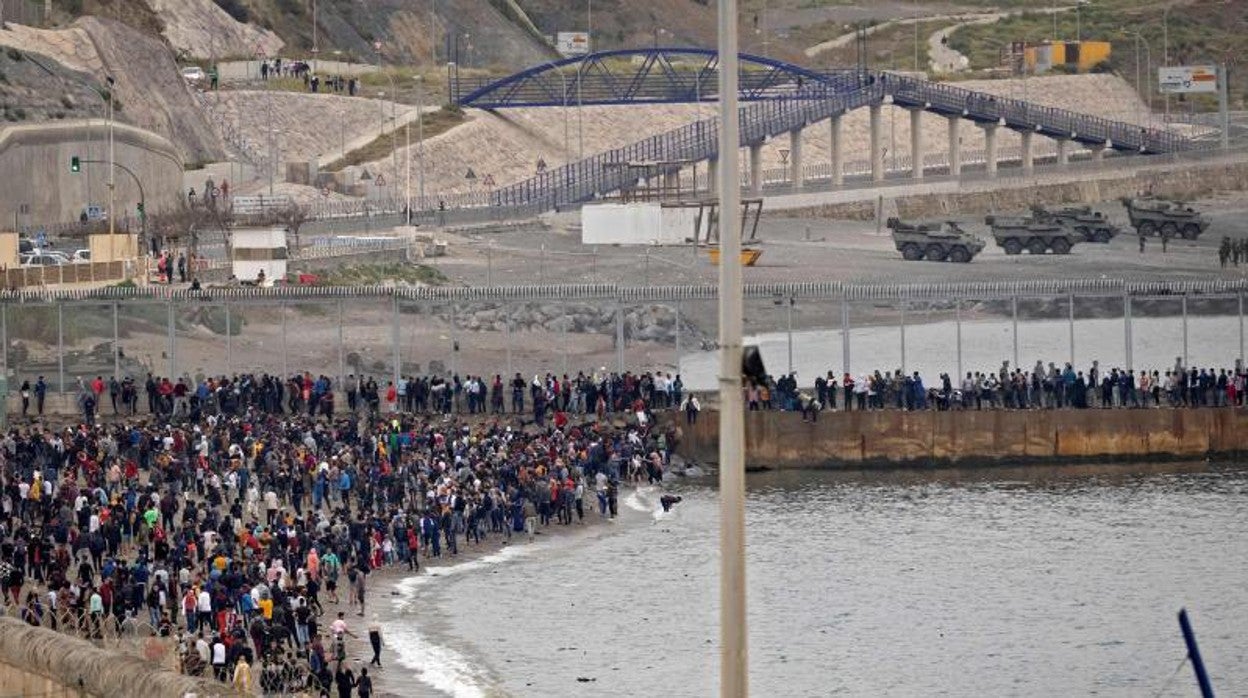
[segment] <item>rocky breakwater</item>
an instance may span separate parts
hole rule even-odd
[[[613,305],[580,303],[517,303],[505,304],[474,305],[468,308],[457,307],[454,314],[455,327],[472,332],[507,332],[509,323],[512,332],[547,332],[577,334],[604,334],[615,338],[617,333],[617,310]],[[647,342],[674,344],[680,331],[682,340],[695,343],[706,340],[703,331],[682,317],[678,318],[674,307],[658,304],[626,306],[619,310],[625,342]],[[453,321],[450,307],[439,307],[435,315],[449,324]]]

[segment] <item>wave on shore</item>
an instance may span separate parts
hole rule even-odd
[[[480,664],[453,648],[435,643],[419,629],[420,621],[415,603],[421,588],[441,578],[482,570],[531,553],[539,549],[540,545],[509,546],[509,547],[477,559],[458,564],[434,568],[435,572],[409,577],[396,584],[395,588],[399,596],[394,602],[395,614],[403,617],[403,621],[389,624],[387,634],[402,666],[417,672],[416,679],[454,698],[485,698],[499,691]]]

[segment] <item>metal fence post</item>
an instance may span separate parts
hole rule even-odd
[[[617,300],[616,309],[616,339],[617,361],[617,371],[622,374],[625,369],[624,344],[625,340],[624,329],[624,322],[622,301]]]
[[[899,301],[900,315],[899,319],[900,325],[900,360],[902,373],[906,375],[906,338],[905,334],[906,326],[906,311],[907,301],[903,299]]]
[[[1123,317],[1124,315],[1124,334],[1126,365],[1128,372],[1133,370],[1132,306],[1132,302],[1129,293],[1124,292],[1123,302],[1124,306]]]
[[[458,353],[457,324],[457,304],[452,303],[450,309],[450,337],[452,342],[451,353],[451,373],[453,376],[458,374]]]
[[[514,375],[513,364],[512,341],[513,306],[510,304],[504,303],[505,315],[505,333],[507,376],[509,377]]]
[[[675,327],[676,339],[676,375],[680,376],[680,301],[676,301],[676,323]]]
[[[1073,293],[1068,293],[1068,319],[1070,354],[1070,362],[1073,368],[1075,362],[1075,345],[1074,306]]]
[[[843,363],[843,374],[850,374],[850,315],[848,299],[843,297],[841,301],[841,329],[842,341]]]
[[[282,301],[279,307],[281,318],[280,328],[281,332],[282,374],[282,380],[290,379],[287,350],[287,313],[286,302]]]
[[[0,304],[0,343],[3,347],[3,369],[7,378],[9,368],[9,349],[7,325],[7,304]]]
[[[58,392],[64,393],[65,381],[64,358],[65,354],[64,349],[64,325],[63,316],[64,302],[58,302],[57,307],[58,332],[57,339],[58,373]]]
[[[397,389],[401,371],[400,322],[400,312],[399,299],[397,293],[392,293],[392,325],[391,329],[392,357],[393,364],[392,371],[392,385]]]
[[[787,359],[788,375],[794,374],[793,355],[793,316],[795,299],[790,296],[787,311]]]
[[[955,318],[956,348],[956,372],[954,382],[956,385],[963,373],[962,352],[962,335],[961,312],[961,300],[955,300]]]
[[[114,379],[120,380],[120,361],[119,338],[119,304],[115,300],[112,304],[113,336]],[[7,346],[7,333],[6,335],[6,348]],[[6,361],[6,370],[7,368],[7,359]]]
[[[1244,334],[1244,295],[1242,291],[1238,293],[1238,319],[1239,341],[1239,358],[1241,365],[1244,360],[1244,349],[1245,345]],[[6,360],[6,369],[7,367],[7,358]]]
[[[345,370],[344,335],[344,301],[339,298],[338,305],[337,342],[338,364],[338,377],[340,382],[344,382],[346,377]]]
[[[561,305],[562,314],[561,333],[562,365],[562,372],[565,377],[568,372],[568,346],[567,337],[569,318],[566,302]]]
[[[168,357],[168,373],[170,381],[177,382],[177,370],[175,351],[176,353],[176,325],[174,301],[170,298],[167,303],[167,325]]]
[[[1188,346],[1188,323],[1187,296],[1185,293],[1181,299],[1182,325],[1183,357],[1183,363],[1185,367],[1189,365]]]
[[[230,300],[222,303],[226,313],[226,376],[233,376],[233,319],[230,312]]]
[[[1013,353],[1014,364],[1017,369],[1019,365],[1020,349],[1019,345],[1018,324],[1018,296],[1014,294],[1011,298],[1012,320],[1012,331]]]

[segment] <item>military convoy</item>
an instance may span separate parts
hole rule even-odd
[[[905,260],[912,261],[922,260],[967,263],[987,246],[985,241],[963,230],[957,223],[950,221],[943,223],[906,223],[897,218],[888,218],[887,225],[890,230],[897,250],[901,252]]]
[[[1208,228],[1210,222],[1208,218],[1198,213],[1185,203],[1148,197],[1142,198],[1123,197],[1122,202],[1128,214],[1131,226],[1142,236],[1160,235],[1169,238],[1180,237],[1193,241]]]
[[[1038,204],[1031,207],[1032,215],[1039,221],[1054,221],[1065,224],[1076,232],[1082,235],[1085,242],[1106,243],[1122,232],[1121,228],[1112,224],[1104,214],[1093,210],[1088,206],[1068,206],[1051,210]]]
[[[1079,242],[1107,243],[1125,230],[1110,223],[1107,216],[1086,206],[1069,206],[1053,209],[1033,204],[1030,215],[1012,216],[988,215],[984,220],[997,244],[1009,255],[1017,255],[1026,251],[1034,255],[1049,253],[1067,255]],[[968,262],[985,248],[984,240],[966,231],[953,221],[938,223],[918,223],[889,218],[887,222],[896,248],[908,262],[917,260]],[[1121,200],[1127,210],[1131,226],[1141,235],[1160,235],[1194,240],[1208,228],[1210,220],[1183,203],[1150,198]]]
[[[1064,223],[1055,221],[1042,221],[1030,216],[1008,217],[990,215],[985,217],[985,224],[990,226],[994,238],[999,246],[1009,255],[1017,255],[1025,250],[1036,255],[1051,251],[1055,254],[1068,254],[1074,245],[1084,240],[1082,236]]]

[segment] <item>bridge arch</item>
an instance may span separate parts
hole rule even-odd
[[[719,53],[713,49],[690,47],[654,47],[635,49],[617,49],[550,61],[527,68],[507,77],[493,81],[454,78],[452,88],[454,101],[461,106],[493,110],[512,107],[678,103],[714,101],[718,98],[717,70]],[[783,61],[747,53],[740,53],[740,100],[747,101],[780,98],[815,98],[845,87],[847,81],[860,74],[853,70],[818,71]]]

